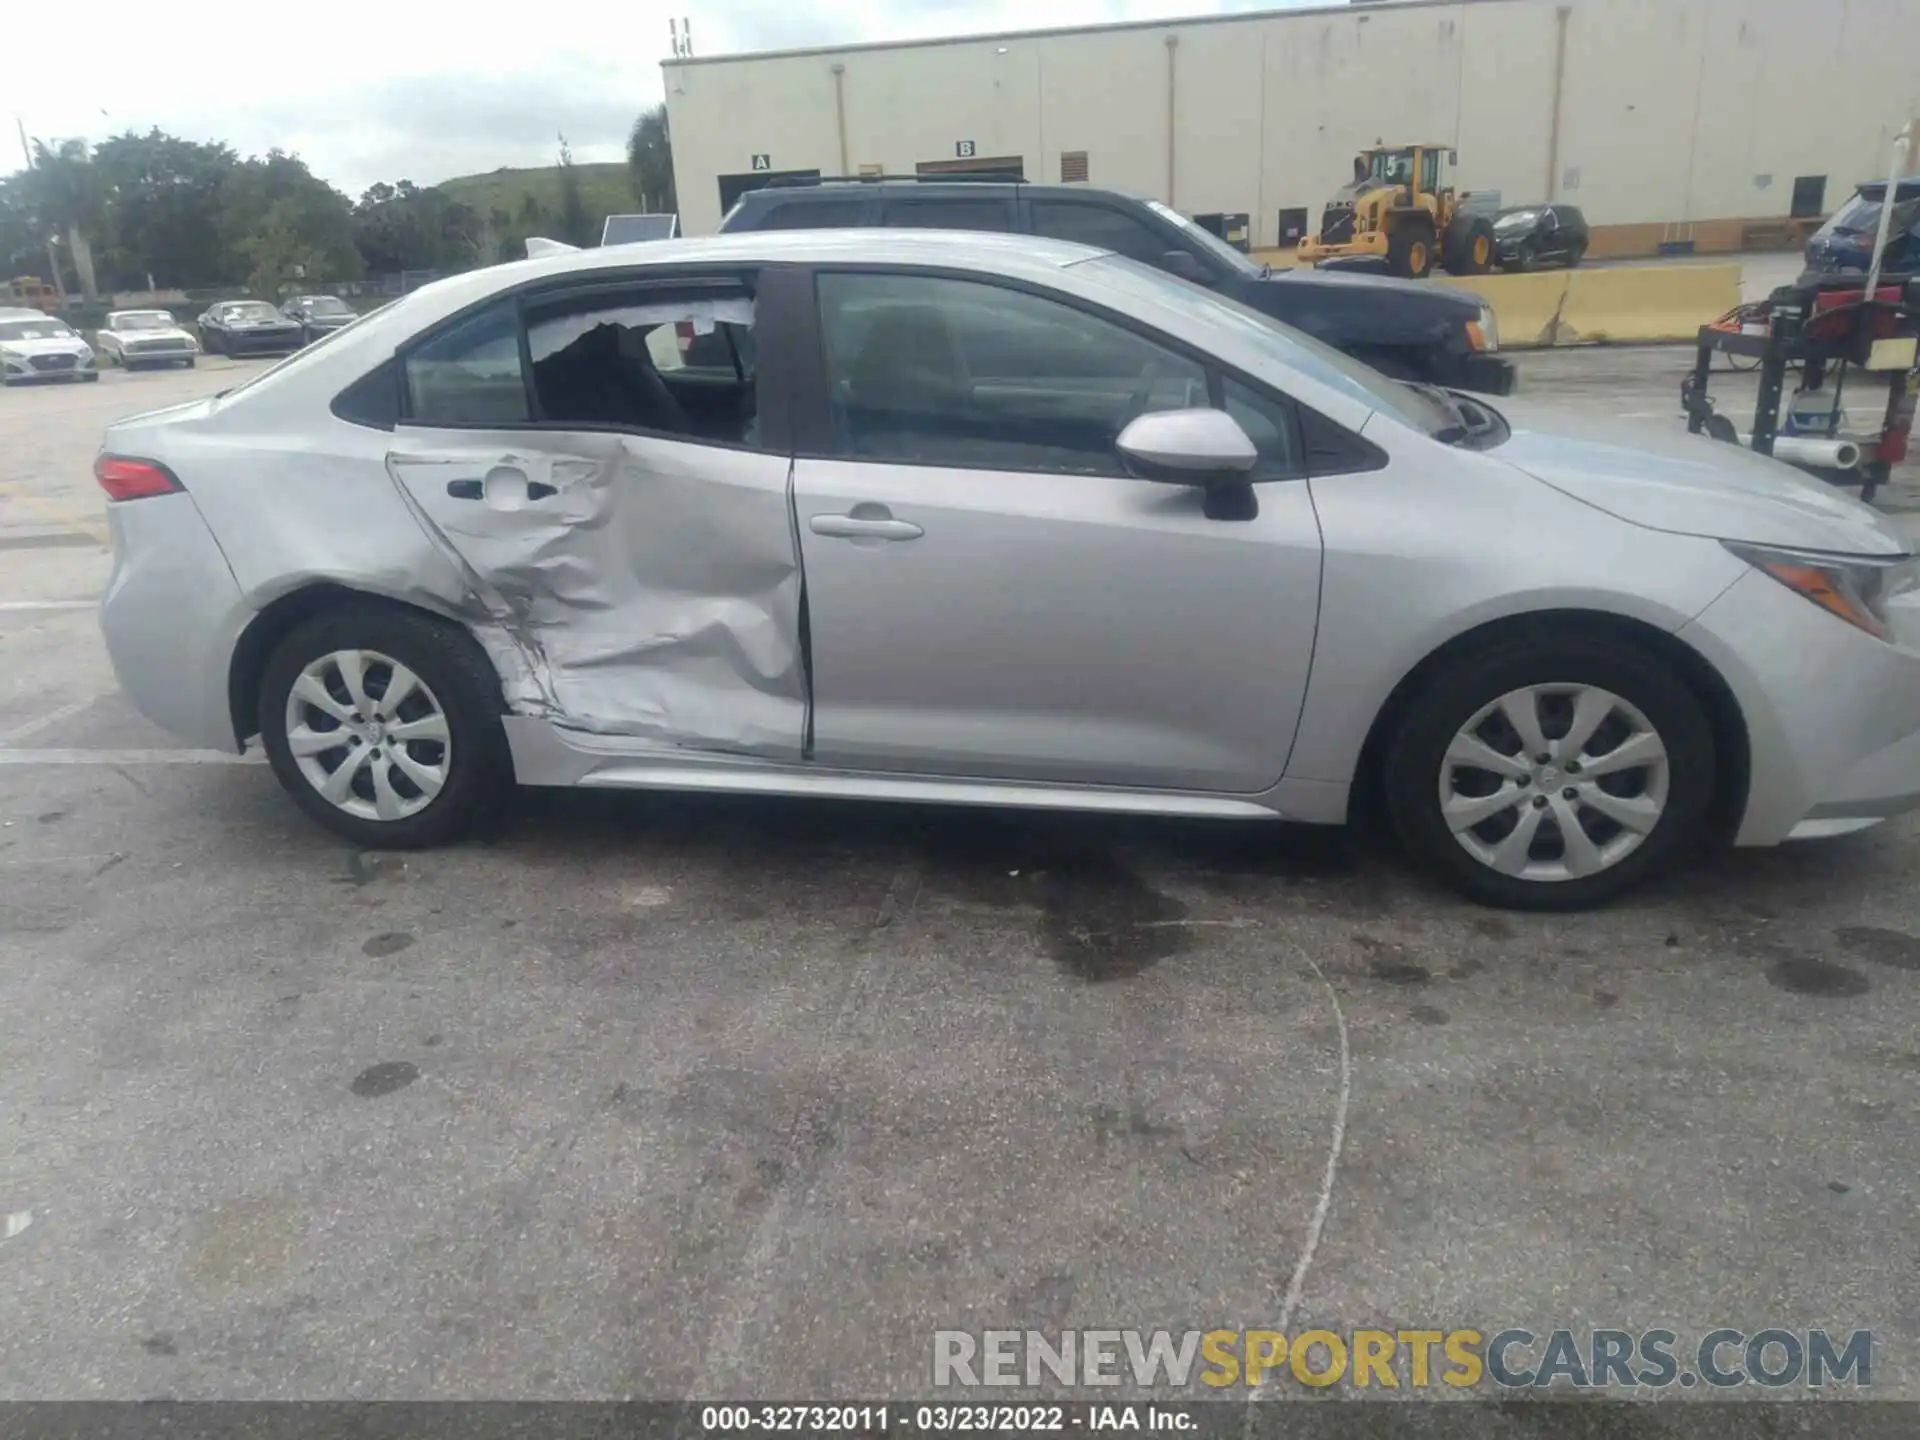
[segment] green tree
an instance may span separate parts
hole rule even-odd
[[[233,277],[221,235],[222,198],[241,161],[226,144],[186,141],[154,128],[144,136],[130,132],[102,141],[95,149],[92,162],[105,187],[105,233],[102,244],[103,268],[128,288],[207,286]]]
[[[0,179],[0,280],[28,276],[46,280],[52,280],[50,248],[47,244],[48,232],[41,221],[28,170]]]
[[[363,271],[355,233],[352,207],[345,197],[314,175],[301,159],[275,149],[237,165],[222,186],[217,228],[223,253],[222,273],[231,279],[249,275],[260,266],[258,255],[261,243],[272,244],[270,232],[277,229],[297,236],[301,246],[314,257],[320,273],[308,275],[309,280],[356,279]]]
[[[97,299],[98,291],[92,253],[92,240],[102,233],[105,207],[104,188],[84,139],[67,139],[52,145],[37,139],[31,145],[33,163],[29,173],[29,193],[42,226],[64,237],[82,292],[89,301]],[[55,281],[61,283],[56,262]]]
[[[628,139],[627,154],[631,184],[643,212],[664,213],[677,210],[670,136],[666,108],[663,102],[643,110],[634,123]]]
[[[404,179],[393,185],[378,183],[365,192],[353,210],[353,236],[368,272],[380,274],[414,271],[446,272],[467,268],[483,259],[483,219],[469,206],[453,200],[435,187],[421,188]]]
[[[585,246],[592,243],[593,237],[579,175],[574,165],[564,134],[559,136],[558,179],[560,211],[558,219],[560,234],[554,237],[576,246]]]
[[[247,280],[250,291],[270,300],[278,299],[283,290],[298,283],[303,289],[328,279],[351,278],[338,275],[328,246],[314,237],[308,217],[297,200],[285,199],[274,202],[253,234],[240,243],[240,252],[250,267]]]

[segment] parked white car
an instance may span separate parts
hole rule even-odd
[[[0,308],[0,385],[46,381],[92,381],[98,378],[92,347],[64,321],[37,310],[21,308]]]
[[[193,335],[179,324],[171,313],[160,309],[111,311],[96,337],[97,347],[106,363],[116,363],[129,370],[150,365],[194,365],[200,347]]]

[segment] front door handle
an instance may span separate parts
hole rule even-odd
[[[923,528],[911,522],[892,518],[868,517],[849,514],[816,514],[809,519],[809,526],[813,533],[824,536],[849,539],[908,540],[918,538],[924,534]]]

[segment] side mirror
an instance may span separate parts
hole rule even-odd
[[[1451,166],[1457,166],[1459,162],[1457,149],[1450,149],[1447,153],[1447,163]]]
[[[1193,255],[1185,249],[1174,249],[1164,252],[1160,267],[1169,273],[1186,280],[1204,284],[1207,279],[1206,274]]]
[[[1127,424],[1115,443],[1130,472],[1142,479],[1195,486],[1209,486],[1224,482],[1243,482],[1259,457],[1255,446],[1238,423],[1226,412],[1206,407],[1145,413]]]

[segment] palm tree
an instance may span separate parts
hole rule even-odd
[[[666,213],[676,209],[670,136],[665,104],[657,104],[643,111],[632,128],[628,142],[628,161],[632,186],[643,211]]]
[[[92,164],[85,140],[68,139],[51,146],[37,138],[32,145],[31,191],[43,224],[64,234],[84,296],[89,302],[97,299],[97,288],[89,235],[99,233],[104,213],[102,183]]]

